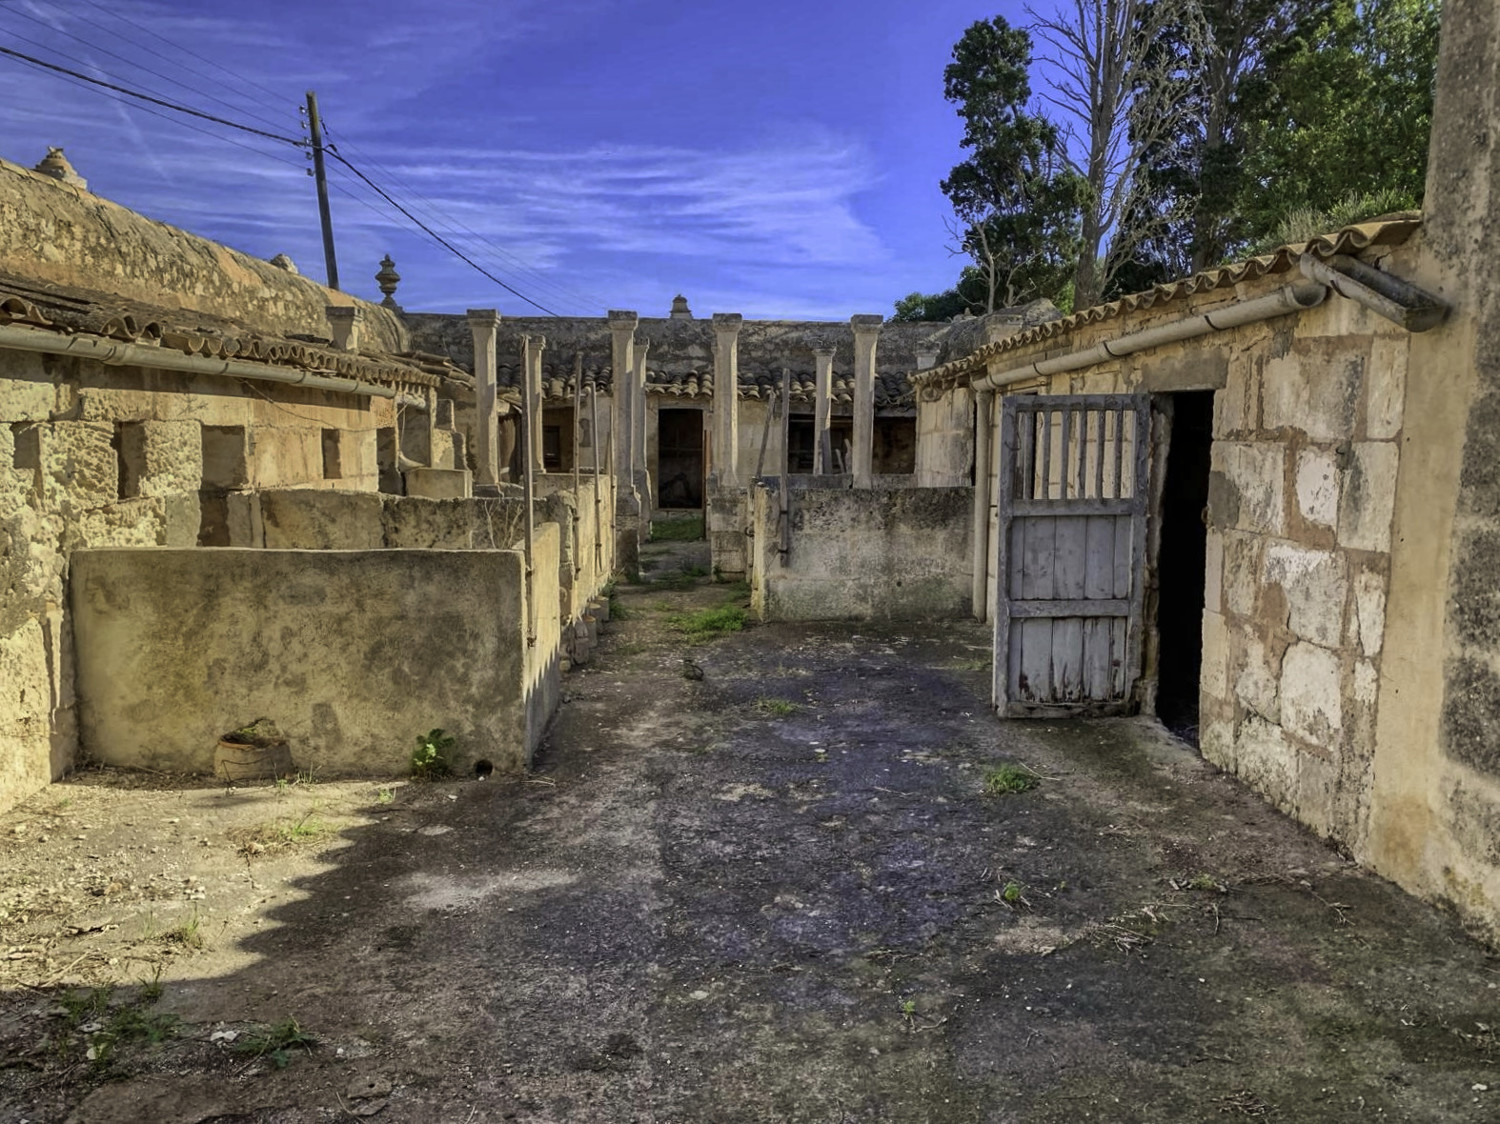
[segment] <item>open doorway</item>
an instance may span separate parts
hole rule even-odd
[[[1157,716],[1170,731],[1197,747],[1198,741],[1200,679],[1202,664],[1202,623],[1206,569],[1206,527],[1204,515],[1208,499],[1211,458],[1214,392],[1192,391],[1172,394],[1170,440],[1161,498],[1161,531],[1158,560],[1158,600],[1157,623],[1159,650]]]
[[[693,509],[703,507],[704,456],[703,451],[703,411],[696,409],[663,409],[658,410],[657,506],[663,509]]]

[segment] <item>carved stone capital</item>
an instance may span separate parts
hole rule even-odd
[[[851,317],[850,322],[852,328],[856,334],[878,331],[884,322],[884,317],[879,314],[856,314]]]
[[[495,309],[469,309],[466,313],[466,319],[471,327],[496,327],[501,319],[499,314]]]
[[[729,334],[739,332],[743,322],[743,314],[733,313],[713,313],[712,318],[712,325],[715,332]]]
[[[633,330],[638,326],[639,320],[637,312],[630,310],[609,310],[607,314],[609,326],[612,331],[620,331]]]

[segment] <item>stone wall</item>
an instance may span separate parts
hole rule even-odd
[[[108,366],[93,361],[0,350],[0,808],[9,805],[61,775],[75,762],[77,739],[73,685],[74,647],[66,593],[71,552],[91,547],[247,545],[263,536],[250,498],[258,487],[295,485],[305,489],[376,487],[376,430],[395,424],[392,402],[278,387],[246,395],[231,380]],[[339,464],[340,478],[329,479],[325,447]]]
[[[523,556],[517,551],[307,551],[132,549],[82,551],[73,558],[72,606],[77,647],[82,746],[90,756],[105,763],[173,772],[211,773],[218,736],[263,716],[273,719],[290,738],[297,767],[323,775],[399,775],[407,772],[413,739],[435,726],[455,734],[460,768],[486,757],[499,768],[522,766],[535,739],[527,712],[555,691],[555,681],[527,650]],[[556,529],[542,535],[543,551],[556,552]],[[555,638],[555,623],[538,638],[537,650]]]
[[[970,543],[972,487],[853,490],[845,487],[790,489],[790,548],[784,559],[779,552],[779,490],[775,487],[757,487],[754,493],[754,527],[751,543],[756,555],[752,585],[753,607],[762,620],[884,620],[960,618],[969,614],[972,589]]]
[[[967,484],[972,481],[974,454],[974,396],[964,387],[945,394],[918,393],[916,475],[918,485],[924,487],[941,487]]]

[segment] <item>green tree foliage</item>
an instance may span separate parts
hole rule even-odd
[[[1398,191],[1414,206],[1422,197],[1434,91],[1440,0],[1319,0],[1291,26],[1289,35],[1268,54],[1265,67],[1245,83],[1241,108],[1245,123],[1245,181],[1238,201],[1254,235],[1272,231],[1288,213],[1299,208],[1328,209],[1347,197]]]
[[[984,312],[1057,293],[1066,283],[1077,260],[1083,181],[1066,167],[1060,130],[1043,116],[1029,111],[1031,36],[997,17],[970,25],[954,48],[952,60],[944,70],[944,91],[965,125],[960,145],[968,153],[941,184],[960,224],[956,233],[960,249],[973,259],[983,291],[979,300],[968,297],[973,274],[961,281],[962,295]]]

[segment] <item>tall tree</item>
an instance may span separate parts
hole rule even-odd
[[[1155,186],[1146,172],[1149,156],[1159,160],[1192,128],[1185,119],[1194,109],[1187,95],[1210,48],[1200,0],[1067,0],[1047,17],[1028,7],[1036,34],[1047,44],[1048,91],[1042,96],[1061,117],[1070,136],[1072,157],[1087,186],[1081,218],[1081,247],[1074,279],[1076,308],[1099,303],[1117,273],[1137,258],[1142,246],[1184,215],[1186,204],[1179,200],[1168,206],[1152,196]],[[1158,40],[1171,32],[1182,47],[1176,51],[1155,50]]]
[[[1268,57],[1262,72],[1246,85],[1242,100],[1246,137],[1245,180],[1239,204],[1257,233],[1271,232],[1289,211],[1301,208],[1326,211],[1349,196],[1382,193],[1400,195],[1414,205],[1422,198],[1434,90],[1440,0],[1317,0],[1300,13]]]
[[[1042,115],[1029,111],[1031,46],[1030,35],[997,17],[971,25],[956,45],[944,75],[945,98],[954,103],[965,127],[960,144],[969,153],[940,185],[953,206],[959,225],[953,230],[960,250],[972,258],[983,282],[983,312],[1042,296],[1055,297],[1065,286],[1078,252],[1078,214],[1083,181],[1067,167],[1060,131]]]

